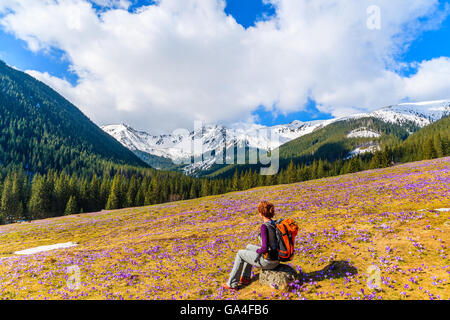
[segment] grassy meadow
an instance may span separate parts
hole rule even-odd
[[[405,164],[392,167],[287,185],[271,186],[197,199],[143,207],[74,215],[9,225],[0,226],[0,299],[450,299],[450,262],[449,257],[450,225],[450,212],[436,209],[450,208],[450,157]],[[256,244],[261,221],[256,211],[257,202],[264,199],[275,203],[276,217],[292,217],[299,223],[300,230],[296,240],[296,255],[290,264],[299,271],[300,276],[289,292],[279,292],[269,287],[262,287],[257,280],[259,270],[254,269],[254,281],[236,293],[224,292],[220,287],[228,278],[236,252],[250,243]],[[79,246],[28,255],[17,255],[13,252],[38,246],[69,242],[76,242]],[[380,271],[380,290],[368,286],[369,268],[375,264]],[[78,267],[81,283],[79,289],[69,286],[71,265]]]

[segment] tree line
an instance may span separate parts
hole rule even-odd
[[[436,158],[450,155],[449,116],[411,136],[401,143],[386,147],[373,153],[360,154],[349,159],[340,159],[333,161],[318,159],[308,163],[296,163],[292,160],[275,175],[260,175],[257,169],[236,168],[233,176],[226,178],[194,178],[173,172],[123,167],[115,167],[101,175],[77,175],[77,173],[58,172],[51,170],[44,174],[28,172],[22,168],[0,169],[0,223],[9,223],[24,220],[32,220],[71,214],[149,205],[173,201],[190,199],[229,192],[249,189],[255,187],[298,182],[389,166],[397,162],[405,162]]]

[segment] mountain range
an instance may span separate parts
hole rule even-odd
[[[333,151],[335,156],[348,157],[359,153],[372,152],[378,149],[381,142],[389,138],[404,140],[412,133],[450,114],[450,100],[440,100],[411,103],[403,103],[382,108],[375,111],[330,119],[305,122],[296,120],[288,124],[268,127],[256,124],[235,124],[228,127],[221,125],[206,125],[199,129],[181,134],[170,134],[156,135],[143,131],[136,130],[125,124],[101,126],[101,128],[147,163],[157,168],[181,170],[188,174],[200,175],[210,174],[218,170],[223,170],[224,165],[216,165],[217,156],[202,159],[202,154],[211,154],[212,150],[217,150],[226,136],[226,149],[237,148],[257,149],[269,151],[279,148],[281,159],[290,159],[300,156],[305,153],[315,153],[321,146],[329,149],[327,153]],[[203,149],[194,149],[194,142],[195,138],[203,138]],[[266,131],[278,133],[279,139],[272,141]],[[194,156],[190,164],[175,164],[191,160]],[[336,143],[340,144],[341,150],[336,150]],[[329,142],[333,140],[332,147]]]

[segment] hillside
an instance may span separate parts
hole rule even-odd
[[[299,139],[289,142],[279,148],[280,154],[280,158],[284,159],[301,158],[299,157],[327,159],[331,161],[344,158],[353,150],[362,146],[374,146],[385,145],[393,141],[400,141],[406,139],[410,132],[415,132],[421,128],[411,122],[406,125],[390,124],[375,118],[361,118],[359,119],[350,119],[336,122]]]
[[[346,159],[359,154],[372,153],[388,145],[392,145],[400,142],[407,138],[410,133],[418,131],[422,129],[414,122],[410,121],[405,121],[400,124],[387,122],[373,117],[358,117],[343,120],[335,121],[325,126],[316,128],[314,131],[284,144],[279,147],[279,159],[281,168],[287,167],[290,162],[307,164],[320,159],[332,162],[337,160]],[[259,165],[229,165],[207,173],[212,177],[230,177],[235,171],[237,167],[239,171],[248,169],[257,170]]]
[[[69,216],[18,224],[0,226],[0,295],[7,299],[187,299],[279,299],[450,299],[448,247],[450,240],[449,212],[441,209],[450,207],[450,157],[287,185],[259,188],[216,196],[144,207]],[[256,243],[260,222],[255,213],[256,204],[263,199],[273,201],[279,217],[292,217],[299,223],[300,231],[296,241],[296,255],[291,265],[302,271],[303,283],[296,284],[290,293],[281,294],[261,286],[255,281],[235,294],[221,291],[220,286],[228,276],[237,250],[249,243]],[[15,255],[14,252],[39,246],[73,242],[79,246],[29,255]],[[381,271],[381,291],[372,291],[367,286],[367,270],[374,263]],[[82,288],[73,290],[67,289],[68,267],[79,268]],[[329,271],[330,261],[338,261],[349,266],[344,272]]]
[[[439,157],[450,154],[450,115],[432,124],[409,136],[404,142],[394,146],[393,149],[399,161],[406,162]]]
[[[50,169],[71,172],[83,172],[87,171],[101,173],[107,161],[119,165],[128,165],[144,167],[149,167],[131,152],[103,131],[91,121],[77,108],[52,89],[41,82],[24,73],[7,66],[4,62],[0,61],[0,163],[4,166],[12,166],[16,165],[34,172],[46,172]]]

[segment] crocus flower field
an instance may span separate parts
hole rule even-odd
[[[10,225],[0,226],[0,298],[5,299],[450,299],[450,266],[449,262],[450,212],[444,209],[450,207],[450,157],[294,184],[260,188],[217,196],[145,207],[76,215]],[[296,256],[290,264],[300,272],[301,276],[288,292],[279,292],[269,287],[262,287],[257,280],[235,293],[225,291],[219,286],[227,280],[237,250],[249,243],[257,244],[260,220],[255,207],[262,198],[275,203],[277,217],[292,217],[298,222],[300,229],[296,242]],[[15,255],[14,252],[34,247],[71,241],[78,246],[28,255]],[[368,286],[372,278],[371,268],[379,269],[380,287]],[[74,265],[79,271],[80,287],[69,286]],[[348,269],[333,270],[334,261]],[[254,280],[260,270],[254,269]]]

